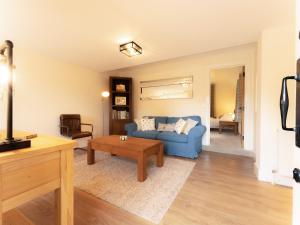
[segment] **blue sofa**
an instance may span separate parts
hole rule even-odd
[[[136,123],[130,123],[125,125],[125,130],[127,131],[127,135],[130,136],[151,139],[157,139],[163,141],[164,145],[164,149],[165,153],[169,155],[173,155],[190,158],[197,158],[199,153],[202,151],[202,137],[206,130],[206,127],[201,124],[201,118],[198,116],[189,116],[187,117],[148,117],[151,118],[155,118],[155,126],[157,130],[157,128],[159,123],[169,124],[171,123],[175,123],[181,118],[185,119],[185,120],[189,118],[199,122],[195,127],[191,129],[188,135],[182,134],[178,134],[175,132],[160,132],[156,130],[151,131],[141,131],[137,130],[137,127]]]

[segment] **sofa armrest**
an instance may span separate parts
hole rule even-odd
[[[125,124],[125,129],[127,133],[127,135],[131,136],[133,132],[137,130],[137,124],[135,123],[129,123]]]
[[[194,141],[198,139],[202,138],[203,135],[206,131],[206,127],[202,125],[198,125],[196,126],[190,130],[189,134],[188,135],[188,139],[189,143],[190,141]]]

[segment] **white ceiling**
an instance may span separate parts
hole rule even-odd
[[[272,25],[287,22],[293,0],[147,0],[54,0],[0,0],[0,40],[11,39],[17,47],[28,48],[74,63],[82,65],[98,71],[104,71],[168,59],[252,42],[256,41],[261,30]],[[130,58],[120,53],[118,48],[119,44],[133,40],[143,47],[143,55]]]

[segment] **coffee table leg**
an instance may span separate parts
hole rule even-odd
[[[95,163],[95,151],[91,148],[91,144],[89,140],[88,144],[87,157],[87,164],[90,165]]]
[[[146,161],[147,161],[145,156],[142,153],[138,158],[138,163],[137,174],[137,178],[139,182],[142,182],[146,180],[147,176],[147,170],[146,165],[147,167],[146,163],[147,165]]]
[[[164,155],[164,148],[163,144],[160,144],[159,149],[157,156],[157,160],[156,161],[157,167],[162,167],[164,163],[164,157],[163,159]]]

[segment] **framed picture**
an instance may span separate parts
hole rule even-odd
[[[127,101],[126,102],[126,97],[118,96],[116,96],[115,99],[115,104],[118,105],[126,105]]]
[[[143,81],[140,82],[140,92],[141,94],[140,99],[143,100],[151,100],[174,99],[184,99],[193,98],[193,76],[190,76],[186,77],[181,77],[157,80]]]
[[[116,91],[119,92],[125,92],[126,91],[125,86],[124,84],[117,84],[116,87]]]

